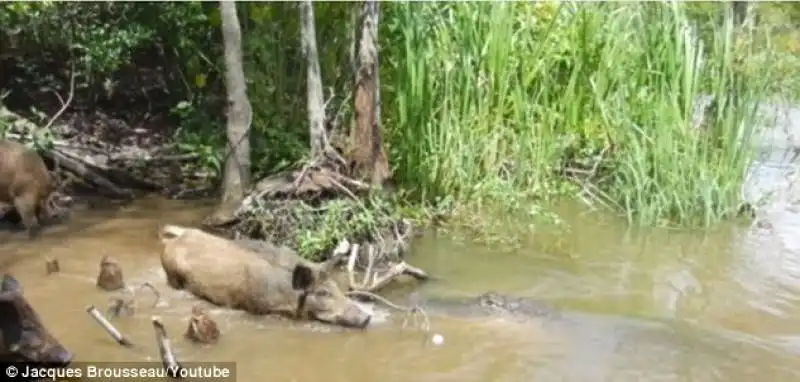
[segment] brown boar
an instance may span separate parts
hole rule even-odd
[[[49,331],[45,328],[37,314],[24,297],[18,281],[12,276],[5,274],[0,283],[0,342],[0,360],[7,362],[27,362],[52,367],[65,367],[73,360],[73,354],[60,344]]]
[[[71,198],[60,196],[41,156],[35,151],[19,143],[3,139],[0,143],[0,211],[7,212],[13,207],[19,215],[31,238],[36,237],[41,230],[41,223],[55,215],[48,205],[55,200],[71,201]]]
[[[158,234],[164,247],[161,256],[162,265],[167,277],[168,284],[175,289],[185,289],[197,296],[220,306],[243,310],[255,314],[280,314],[298,318],[308,316],[319,321],[345,326],[364,328],[370,323],[371,315],[363,310],[356,302],[346,296],[330,276],[328,266],[303,261],[293,262],[270,262],[256,252],[244,248],[226,239],[192,228],[166,224]]]

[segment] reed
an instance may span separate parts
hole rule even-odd
[[[770,69],[762,65],[755,70],[746,64],[758,53],[750,38],[733,25],[730,13],[709,28],[708,37],[701,39],[681,3],[481,2],[393,4],[384,8],[382,38],[384,113],[394,177],[423,201],[440,202],[448,198],[479,209],[500,204],[510,210],[524,209],[536,201],[577,192],[587,203],[604,205],[621,213],[634,225],[652,225],[666,222],[680,226],[709,225],[733,214],[739,205],[742,180],[753,156],[751,140],[758,125],[756,111],[759,101],[766,98]],[[705,128],[694,128],[695,102],[706,94],[721,100]]]

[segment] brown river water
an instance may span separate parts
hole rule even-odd
[[[440,278],[419,290],[426,297],[464,297],[492,290],[542,300],[562,311],[565,317],[521,322],[498,318],[471,318],[431,313],[432,330],[444,336],[444,343],[438,346],[419,331],[401,329],[402,318],[377,305],[372,327],[366,331],[336,330],[320,325],[251,316],[218,308],[210,311],[223,331],[221,342],[214,346],[194,346],[182,338],[194,298],[167,288],[158,258],[157,229],[164,223],[194,225],[213,208],[209,203],[147,199],[114,209],[94,209],[75,213],[67,223],[47,228],[38,241],[29,242],[19,233],[0,233],[3,265],[20,280],[27,297],[52,332],[77,355],[76,361],[91,363],[154,360],[158,358],[150,316],[157,315],[163,319],[181,361],[236,362],[236,381],[358,382],[457,381],[609,381],[714,381],[749,382],[756,379],[776,381],[800,381],[800,230],[800,195],[795,196],[787,178],[795,166],[784,153],[791,140],[777,133],[767,139],[744,193],[754,199],[768,191],[778,191],[766,209],[758,213],[771,224],[726,223],[707,232],[659,230],[630,231],[623,221],[569,202],[557,208],[570,229],[565,234],[537,233],[518,250],[504,251],[439,235],[426,235],[415,244],[409,261]],[[138,347],[120,348],[84,311],[92,303],[104,310],[110,296],[93,285],[101,255],[110,254],[121,262],[128,284],[149,281],[162,291],[168,306],[150,307],[153,297],[142,291],[136,316],[112,320]],[[58,257],[62,272],[46,277],[44,258]]]

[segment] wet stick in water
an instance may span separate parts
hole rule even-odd
[[[97,278],[96,285],[100,288],[107,291],[113,291],[121,289],[125,287],[124,279],[122,270],[117,261],[106,255],[102,257],[99,267],[99,273]]]
[[[134,345],[122,335],[120,331],[115,328],[96,308],[95,306],[91,305],[86,309],[89,314],[104,328],[109,335],[113,338],[121,345],[128,347],[132,347]]]
[[[153,285],[148,282],[145,282],[135,289],[129,290],[118,296],[112,297],[109,301],[109,305],[107,315],[115,318],[123,315],[132,316],[135,314],[137,307],[137,294],[139,290],[146,288],[151,290],[155,296],[155,301],[152,306],[154,308],[158,306],[161,301],[161,297],[160,293]]]
[[[181,375],[180,371],[182,368],[181,364],[178,362],[172,350],[170,341],[165,328],[158,317],[153,317],[152,320],[156,334],[156,338],[160,354],[162,360],[162,364],[170,377],[174,379],[181,379]]]
[[[218,341],[220,334],[217,324],[206,314],[200,306],[194,306],[192,310],[192,316],[190,317],[189,324],[185,333],[184,336],[196,343],[214,344]]]
[[[46,261],[46,275],[50,275],[54,273],[58,273],[60,270],[60,265],[58,259],[54,258],[48,258]]]
[[[430,331],[430,322],[424,309],[420,305],[416,293],[412,293],[411,299],[409,299],[412,304],[408,307],[396,304],[377,294],[366,291],[353,290],[346,293],[349,296],[355,296],[367,298],[376,301],[380,302],[392,308],[406,313],[403,323],[403,328],[407,327],[408,319],[413,318],[415,324],[418,324],[418,316],[422,317],[421,329],[426,333]]]

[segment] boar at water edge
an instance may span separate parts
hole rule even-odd
[[[363,328],[369,324],[371,315],[363,310],[359,304],[346,296],[330,275],[331,264],[318,264],[305,261],[285,262],[270,262],[256,252],[243,248],[228,240],[193,228],[166,224],[160,231],[159,237],[163,245],[161,260],[169,285],[176,289],[185,289],[197,296],[218,305],[246,311],[253,314],[279,314],[296,318],[308,317],[320,321],[341,326]]]

